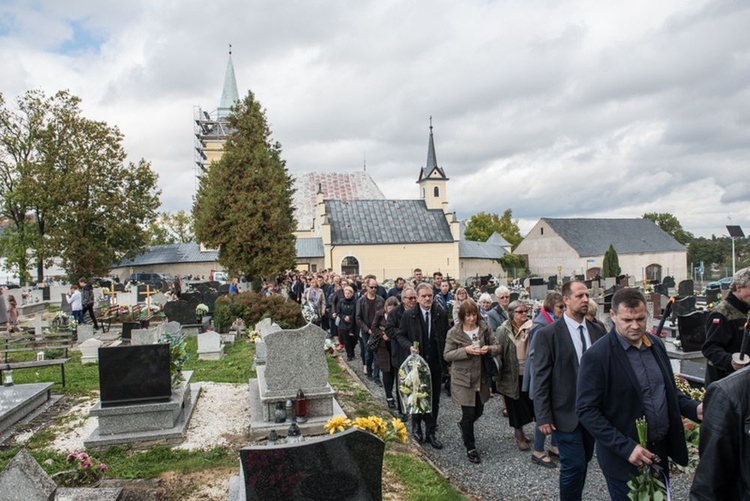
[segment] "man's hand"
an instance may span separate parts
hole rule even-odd
[[[732,360],[731,363],[731,365],[734,371],[737,371],[742,369],[748,365],[746,364],[739,364]]]
[[[701,402],[698,406],[696,410],[698,419],[702,421],[703,419],[703,403]]]
[[[639,467],[645,464],[649,464],[649,465],[653,463],[654,454],[646,449],[645,449],[638,443],[630,455],[628,461],[632,464]]]
[[[551,435],[553,431],[557,430],[556,429],[555,426],[551,423],[547,423],[549,424],[543,424],[538,426],[539,431],[545,435]]]
[[[410,349],[412,355],[416,355],[419,354],[419,349],[414,347],[415,346],[411,346]]]

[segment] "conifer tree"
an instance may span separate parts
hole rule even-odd
[[[618,277],[621,273],[621,269],[619,265],[619,261],[618,254],[611,243],[608,249],[604,255],[602,269],[602,275],[604,278],[611,277]]]
[[[271,132],[264,112],[251,91],[245,99],[237,103],[228,119],[232,132],[229,136],[220,160],[211,164],[206,174],[201,178],[193,209],[196,238],[207,246],[219,248],[219,262],[231,276],[242,274],[256,280],[261,277],[273,278],[294,267],[296,259],[295,226],[292,204],[292,180],[281,157],[281,144],[271,141]]]

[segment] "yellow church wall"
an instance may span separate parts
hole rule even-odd
[[[459,277],[458,243],[442,243],[398,244],[357,246],[353,245],[326,246],[326,267],[331,267],[336,273],[341,273],[341,264],[343,259],[348,256],[353,256],[359,261],[359,275],[373,274],[380,280],[412,277],[414,268],[421,268],[426,277],[437,270],[451,277]]]

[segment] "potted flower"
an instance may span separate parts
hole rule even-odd
[[[342,432],[349,428],[354,427],[367,431],[377,436],[386,442],[395,441],[402,443],[406,443],[407,439],[407,432],[404,424],[399,418],[393,418],[389,421],[384,420],[378,416],[372,415],[367,417],[359,417],[353,420],[343,417],[336,417],[332,418],[324,425],[324,429],[332,435],[337,432]]]
[[[184,337],[167,334],[160,339],[160,342],[170,342],[170,363],[171,383],[173,388],[178,387],[181,382],[184,381],[184,377],[182,373],[182,369],[186,360],[189,358],[185,346]]]
[[[108,469],[107,465],[84,452],[73,451],[66,458],[66,462],[71,464],[73,469],[62,471],[51,476],[59,487],[94,487],[99,485]]]

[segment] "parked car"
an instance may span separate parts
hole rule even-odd
[[[728,289],[732,279],[732,277],[724,277],[719,280],[706,283],[706,289],[724,289],[724,290]]]
[[[157,273],[148,273],[144,272],[142,273],[135,273],[131,274],[128,281],[131,283],[140,283],[155,286],[159,285],[163,283],[168,283],[173,281],[173,279],[170,275]]]

